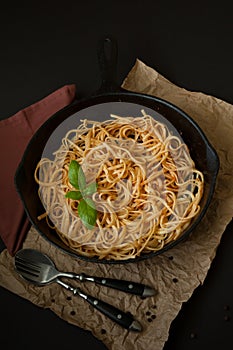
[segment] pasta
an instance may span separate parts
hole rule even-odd
[[[200,209],[200,201],[202,197],[204,185],[204,175],[197,169],[190,155],[188,148],[179,135],[175,135],[165,124],[155,120],[142,109],[142,115],[135,117],[124,117],[111,115],[111,119],[103,122],[91,121],[86,119],[75,129],[68,131],[62,140],[60,147],[54,154],[54,159],[42,158],[35,169],[35,179],[39,186],[39,195],[46,212],[39,219],[45,218],[50,226],[54,228],[61,239],[76,252],[84,256],[110,260],[124,260],[136,257],[151,252],[160,250],[170,242],[176,240],[189,225]],[[97,191],[91,196],[97,210],[96,226],[92,229],[86,229],[77,213],[78,201],[69,198],[65,198],[65,194],[73,188],[69,181],[68,171],[71,160],[76,160],[81,166],[89,184],[94,181],[98,184]]]

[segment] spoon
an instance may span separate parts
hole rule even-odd
[[[48,271],[51,267],[56,268],[53,262],[48,256],[43,254],[38,251],[30,249],[22,249],[16,253],[15,258],[15,267],[20,276],[32,283],[40,286],[54,282],[58,283],[60,285],[74,294],[79,296],[85,300],[91,305],[106,316],[121,326],[131,331],[140,332],[142,328],[141,324],[136,320],[134,318],[132,314],[126,313],[107,303],[101,300],[91,296],[85,293],[79,288],[75,288],[62,281],[56,276],[45,278],[45,275],[41,274],[41,269],[45,269],[48,268]],[[65,277],[71,277],[67,276],[63,275]]]
[[[36,265],[41,283],[46,282],[51,282],[58,277],[67,277],[77,279],[82,282],[87,281],[102,285],[119,290],[125,292],[145,297],[151,296],[155,294],[155,290],[152,288],[143,284],[134,282],[116,279],[99,277],[89,276],[83,273],[79,274],[63,272],[58,271],[53,263],[50,258],[44,254],[36,250],[30,249],[23,249],[17,253],[15,258],[19,264],[20,259],[30,260],[30,263],[36,264]]]

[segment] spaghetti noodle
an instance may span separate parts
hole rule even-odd
[[[156,120],[142,110],[142,116],[134,117],[123,117],[112,115],[110,120],[102,122],[83,120],[77,129],[70,130],[62,140],[61,145],[54,155],[54,160],[42,157],[35,170],[35,179],[39,186],[39,195],[46,211],[45,216],[49,225],[54,228],[61,239],[70,247],[81,255],[110,260],[123,260],[161,249],[170,242],[176,240],[189,225],[200,209],[199,204],[203,193],[204,179],[202,172],[196,169],[186,144],[164,124]],[[97,218],[95,227],[91,230],[84,226],[77,213],[78,201],[69,198],[65,198],[65,194],[73,188],[69,181],[68,171],[71,160],[75,160],[81,165],[88,184],[94,181],[98,184],[97,191],[91,196],[97,210]]]

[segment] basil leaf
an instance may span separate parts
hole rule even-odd
[[[79,190],[79,188],[82,192],[86,186],[86,182],[85,175],[80,165],[77,161],[73,160],[70,162],[68,174],[69,181],[73,187],[74,187]]]
[[[80,190],[80,191],[84,191],[84,190],[86,186],[86,180],[85,175],[80,165],[78,173],[78,183]]]
[[[98,183],[94,182],[90,184],[84,189],[83,194],[84,198],[86,196],[90,196],[96,192],[97,190],[97,184]]]
[[[68,174],[69,181],[74,188],[79,189],[79,183],[78,179],[79,175],[79,170],[81,166],[80,165],[77,161],[73,160],[70,162]]]
[[[97,217],[97,213],[94,202],[89,198],[84,199],[86,200],[82,199],[80,202],[78,206],[78,213],[80,218],[85,226],[89,229],[93,229],[95,225]]]
[[[82,195],[80,191],[70,191],[66,193],[65,197],[68,198],[75,200],[78,200],[82,198]]]

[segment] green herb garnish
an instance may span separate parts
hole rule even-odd
[[[90,198],[97,190],[97,183],[94,182],[87,185],[85,175],[80,165],[76,160],[72,160],[69,166],[68,174],[69,182],[76,190],[72,190],[66,193],[65,197],[71,199],[75,200],[79,200],[78,207],[78,214],[84,225],[89,229],[93,229],[96,222],[97,216],[97,212],[94,201]]]

